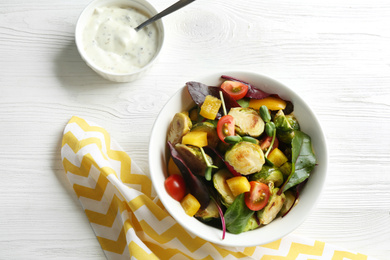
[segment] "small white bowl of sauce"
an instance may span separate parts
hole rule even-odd
[[[144,0],[93,0],[82,12],[77,22],[75,34],[75,39],[78,50],[82,58],[91,69],[104,78],[116,82],[128,82],[136,80],[142,76],[147,72],[158,57],[162,48],[164,40],[164,27],[161,19],[150,24],[137,32],[133,29],[149,18],[157,14],[157,10],[148,2]]]

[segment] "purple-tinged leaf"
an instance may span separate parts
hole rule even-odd
[[[260,220],[258,216],[258,214],[254,214],[254,217],[258,226],[262,225],[261,224]]]
[[[220,95],[219,92],[222,91],[225,105],[227,111],[234,107],[241,107],[228,93],[219,87],[212,86],[208,86],[202,83],[192,81],[186,83],[188,91],[191,96],[191,97],[195,103],[199,106],[201,106],[205,100],[206,96],[209,95],[213,96],[219,99],[220,99]],[[216,118],[217,119],[218,119],[222,116],[223,116],[222,108],[221,108]]]
[[[227,80],[240,82],[244,84],[249,86],[250,85],[249,83],[244,81],[230,76],[224,75],[222,75],[221,78]]]
[[[247,93],[245,97],[255,99],[262,99],[267,97],[271,95],[270,94],[263,91],[257,88],[250,85],[250,86]]]
[[[226,225],[224,217],[224,214],[220,206],[217,201],[216,201],[214,197],[211,197],[211,198],[215,203],[217,207],[221,221],[223,233],[222,234],[222,240],[224,240],[226,232]]]
[[[190,169],[185,163],[177,151],[174,147],[170,142],[168,142],[168,146],[169,146],[173,161],[177,165],[180,170],[185,181],[187,187],[192,195],[198,200],[201,205],[201,209],[205,209],[209,204],[210,200],[210,195],[207,186],[197,177],[192,173]]]
[[[295,205],[297,200],[299,199],[300,192],[305,185],[307,181],[307,178],[305,181],[301,183],[296,186],[295,194],[295,198],[294,201],[291,206],[287,211],[286,213],[282,215],[282,218],[288,214]]]
[[[248,85],[248,91],[245,97],[249,98],[258,99],[262,99],[272,95],[263,91],[259,88],[253,86],[249,83],[236,78],[225,75],[222,75],[221,78],[228,80],[240,82],[246,85]]]
[[[194,102],[199,106],[201,106],[205,100],[205,97],[208,95],[212,95],[214,96],[211,91],[213,90],[208,86],[204,84],[199,82],[191,81],[192,82],[187,82],[186,85],[189,93]]]

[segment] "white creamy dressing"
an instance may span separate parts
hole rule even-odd
[[[83,35],[83,41],[84,49],[87,55],[95,65],[105,70],[116,73],[128,73],[139,69],[148,64],[151,59],[155,56],[158,46],[157,38],[158,34],[156,26],[153,24],[147,26],[137,32],[133,29],[149,18],[132,7],[124,8],[117,6],[110,7],[102,7],[96,8],[86,25]]]

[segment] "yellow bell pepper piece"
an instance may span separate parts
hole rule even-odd
[[[282,151],[277,148],[276,148],[272,150],[268,156],[267,159],[273,163],[276,167],[280,167],[282,165],[286,162],[288,161],[288,159],[284,154]]]
[[[190,132],[183,136],[182,140],[182,144],[190,145],[198,147],[203,147],[208,145],[207,137],[207,133],[202,131],[197,131],[193,132]]]
[[[226,180],[226,182],[235,197],[241,194],[242,193],[251,191],[250,190],[250,184],[247,178],[243,176],[237,176]]]
[[[250,99],[249,103],[249,107],[256,109],[254,110],[259,110],[262,105],[264,105],[270,110],[282,110],[286,108],[286,102],[279,98],[270,96],[263,99]]]
[[[199,202],[192,194],[188,193],[180,202],[186,214],[192,217],[193,216],[195,215],[198,210],[199,210],[201,205],[200,204]]]
[[[176,174],[181,175],[181,172],[178,167],[174,162],[172,158],[173,157],[171,157],[168,162],[168,173],[169,175],[173,175]]]
[[[207,95],[204,102],[201,107],[200,113],[199,114],[205,118],[212,120],[214,120],[222,104],[222,101],[219,99],[213,96],[209,95]]]

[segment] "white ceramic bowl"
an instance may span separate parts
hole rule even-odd
[[[154,22],[158,31],[158,47],[154,57],[146,66],[128,73],[115,73],[103,69],[92,62],[91,58],[86,54],[82,40],[83,36],[83,32],[88,21],[96,7],[113,6],[115,5],[132,7],[142,12],[151,17],[157,14],[157,10],[148,2],[145,0],[92,0],[82,12],[77,22],[75,33],[75,41],[79,52],[82,58],[91,69],[104,78],[116,82],[128,82],[136,80],[145,74],[152,66],[158,57],[163,46],[165,36],[163,23],[161,19]]]
[[[228,75],[247,82],[269,93],[276,93],[282,98],[289,100],[294,104],[294,113],[300,124],[302,131],[311,136],[314,150],[316,154],[318,164],[313,171],[309,179],[301,193],[299,202],[285,217],[276,219],[269,224],[258,229],[242,233],[238,235],[227,233],[224,240],[221,239],[223,231],[207,225],[192,217],[186,215],[180,204],[168,195],[164,187],[164,181],[167,176],[167,159],[169,154],[167,146],[167,131],[170,123],[175,113],[191,108],[194,104],[185,86],[177,92],[167,103],[160,112],[156,120],[152,130],[149,147],[149,164],[151,177],[153,184],[160,199],[165,207],[174,219],[186,229],[197,236],[213,243],[225,246],[253,246],[265,244],[279,239],[287,235],[299,226],[307,217],[319,198],[325,182],[328,160],[327,146],[324,134],[317,118],[306,102],[290,89],[286,86],[268,77],[256,73],[231,71],[217,73],[206,76],[187,80],[190,81],[197,81],[212,86],[218,86],[221,82],[220,75]]]

